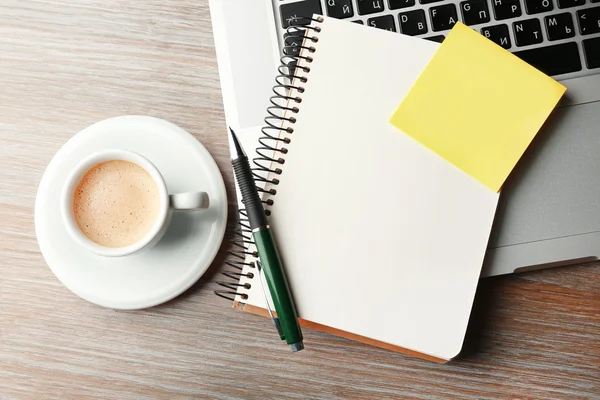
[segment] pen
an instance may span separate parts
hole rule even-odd
[[[253,236],[262,268],[285,339],[294,352],[304,349],[302,333],[298,321],[297,314],[283,269],[282,263],[267,221],[266,215],[255,184],[253,174],[246,155],[241,146],[233,130],[229,128],[233,142],[232,155],[232,163],[234,171],[242,196],[242,200],[245,206]]]
[[[255,260],[254,265],[258,272],[258,276],[257,276],[265,301],[267,308],[268,313],[273,322],[276,329],[279,335],[281,340],[286,339],[281,328],[278,318],[274,317],[269,302],[267,295],[262,282],[262,269],[259,262]]]

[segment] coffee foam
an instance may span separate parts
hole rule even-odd
[[[79,183],[75,191],[73,202],[73,209],[75,218],[80,229],[89,239],[103,246],[115,248],[131,245],[141,240],[150,230],[157,218],[160,207],[160,201],[158,187],[148,172],[135,163],[119,160],[113,160],[96,165],[87,172]]]

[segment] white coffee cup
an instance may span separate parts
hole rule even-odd
[[[69,233],[76,242],[90,251],[101,256],[114,257],[126,256],[151,247],[157,243],[165,233],[171,220],[173,210],[184,210],[191,211],[207,209],[209,205],[209,195],[203,191],[174,194],[169,194],[163,177],[154,164],[139,154],[129,151],[116,149],[114,150],[106,150],[94,153],[81,161],[70,174],[62,191],[61,206],[63,219]],[[143,238],[133,244],[122,247],[109,247],[103,246],[93,241],[82,232],[77,223],[74,213],[73,205],[75,190],[86,173],[96,165],[113,160],[119,160],[131,162],[143,168],[153,179],[158,189],[160,206],[157,217],[151,228]]]

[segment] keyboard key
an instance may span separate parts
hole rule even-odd
[[[455,4],[445,4],[447,5],[436,6],[430,8],[431,23],[433,31],[441,31],[451,29],[455,25],[458,20],[457,12]]]
[[[443,0],[419,0],[420,4],[427,4],[441,1]]]
[[[463,19],[463,22],[467,25],[474,25],[491,21],[490,20],[489,11],[487,3],[487,0],[468,0],[460,3],[460,7]]]
[[[353,20],[355,21],[350,21],[357,24],[365,25],[363,24],[365,23],[361,20]]]
[[[284,4],[280,6],[281,23],[283,28],[287,28],[290,24],[293,19],[299,17],[304,17],[311,16],[314,14],[318,14],[322,15],[322,12],[320,0],[305,0],[303,1],[294,3]]]
[[[288,72],[287,70],[289,76],[290,74],[291,76],[295,75],[296,71],[297,64],[297,60],[294,59],[288,63],[287,62]]]
[[[600,37],[596,37],[598,38],[588,39],[583,41],[582,43],[584,51],[585,56],[586,64],[589,69],[600,68]]]
[[[428,30],[425,16],[425,12],[419,9],[418,10],[408,11],[410,12],[400,13],[398,16],[400,28],[401,33],[413,36],[423,34],[428,32]]]
[[[596,7],[577,11],[577,16],[580,32],[582,35],[586,35],[600,32],[600,7]]]
[[[340,19],[349,18],[355,15],[354,14],[351,0],[327,0],[326,3],[327,15],[331,17]]]
[[[481,29],[481,34],[494,42],[505,49],[509,49],[511,47],[511,43],[508,26],[505,23],[500,25],[490,26]]]
[[[550,46],[531,49],[514,52],[515,55],[536,68],[549,75],[557,75],[572,72],[580,71],[582,67],[577,43],[573,42]]]
[[[434,36],[426,38],[424,39],[439,43],[442,43],[444,41],[445,37],[444,35],[436,35],[438,36]]]
[[[367,24],[370,26],[389,31],[396,32],[395,24],[394,19],[392,15],[384,15],[386,16],[381,16],[368,19]]]
[[[516,45],[520,47],[540,43],[543,41],[542,33],[540,23],[538,18],[514,22],[513,25],[514,34]]]
[[[415,0],[388,0],[389,8],[392,9],[399,9],[414,6],[415,4]]]
[[[590,0],[591,3],[600,3],[600,0]]]
[[[522,14],[521,8],[519,0],[492,0],[493,7],[495,19],[500,20],[512,18],[521,16]]]
[[[383,0],[357,0],[358,13],[361,15],[365,15],[379,12],[384,11],[384,5]]]
[[[301,47],[303,41],[303,37],[298,36],[305,36],[306,30],[302,30],[297,33],[296,32],[292,35],[285,33],[284,36],[284,43],[283,54],[291,56],[295,56],[299,55],[300,49],[300,45]]]
[[[563,8],[568,8],[573,7],[580,6],[585,4],[585,0],[558,0],[558,7],[562,9]]]
[[[568,38],[575,36],[575,30],[571,13],[566,12],[566,13],[559,14],[547,16],[544,18],[545,22],[546,30],[548,38],[550,41],[563,39]]]
[[[535,14],[554,10],[554,6],[551,0],[524,0],[526,10],[527,14]]]

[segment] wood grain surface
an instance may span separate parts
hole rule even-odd
[[[33,221],[34,198],[42,173],[55,152],[76,132],[98,120],[125,114],[142,114],[165,118],[193,133],[215,157],[228,185],[232,215],[234,210],[233,185],[207,0],[0,0],[0,399],[140,399],[153,398],[262,399],[505,398],[582,399],[600,398],[600,264],[595,263],[482,280],[479,288],[463,356],[448,365],[440,365],[306,329],[306,350],[294,355],[275,336],[269,320],[232,309],[230,303],[212,294],[228,246],[227,242],[206,275],[185,294],[163,305],[140,311],[113,311],[83,301],[62,286],[47,267],[36,243]]]

